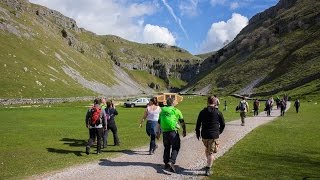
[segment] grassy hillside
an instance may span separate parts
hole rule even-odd
[[[210,84],[212,85],[211,92],[219,92],[223,94],[235,93],[251,84],[254,88],[243,94],[252,94],[258,96],[265,96],[273,94],[278,94],[286,92],[294,93],[295,96],[301,96],[305,94],[312,93],[314,89],[319,93],[319,80],[320,76],[319,72],[320,66],[320,24],[318,20],[320,16],[320,2],[315,0],[298,0],[293,6],[287,9],[276,10],[270,9],[268,17],[256,16],[262,18],[251,23],[242,31],[232,43],[220,50],[208,60],[217,63],[213,68],[206,72],[202,72],[199,80],[191,89],[198,90]],[[295,88],[299,88],[299,92],[294,92]],[[303,88],[311,85],[313,88]],[[275,13],[274,18],[270,14]]]
[[[200,58],[194,56],[184,50],[177,47],[169,46],[162,44],[142,44],[131,42],[115,36],[99,36],[85,30],[78,28],[73,20],[57,12],[35,4],[16,2],[19,8],[11,7],[14,2],[7,6],[4,1],[0,1],[0,90],[0,98],[24,98],[47,97],[62,97],[89,96],[101,94],[108,95],[109,91],[116,93],[119,87],[124,88],[124,84],[130,86],[127,92],[133,94],[143,93],[150,90],[149,86],[144,86],[152,79],[156,83],[160,83],[162,88],[166,88],[169,84],[170,80],[166,78],[166,82],[148,73],[154,61],[165,64],[186,64],[184,60],[189,60],[187,64],[200,61]],[[141,70],[148,79],[139,78],[130,71],[134,69]],[[127,73],[123,70],[128,70],[129,74],[125,76],[121,76]],[[123,95],[123,92],[118,92],[119,96]],[[114,69],[117,64],[120,68]]]

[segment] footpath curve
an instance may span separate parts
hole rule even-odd
[[[64,169],[59,171],[48,173],[41,175],[35,175],[28,178],[29,179],[68,180],[103,179],[117,179],[115,180],[135,179],[202,179],[204,172],[203,168],[206,162],[202,141],[197,140],[194,133],[190,133],[184,138],[181,137],[181,148],[176,162],[177,168],[176,167],[177,173],[172,173],[163,169],[162,154],[163,156],[163,147],[162,142],[158,141],[159,148],[157,150],[154,155],[148,155],[148,148],[147,146],[136,149],[125,151],[123,155],[115,158],[104,158],[102,152],[100,161],[93,162]],[[272,121],[280,115],[280,110],[272,110],[271,116],[267,117],[265,112],[261,112],[259,116],[246,118],[246,123],[244,127],[240,125],[240,119],[226,123],[225,131],[220,136],[220,147],[219,151],[216,155],[216,158],[220,157],[247,134],[257,127]],[[287,109],[291,106],[288,101]]]

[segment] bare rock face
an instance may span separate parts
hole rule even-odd
[[[28,9],[30,6],[30,4],[28,0],[0,0],[1,3],[4,4],[5,4],[13,9],[17,11],[24,11],[28,10]]]

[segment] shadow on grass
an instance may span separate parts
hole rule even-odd
[[[76,139],[66,138],[62,138],[64,139],[59,140],[64,142],[63,144],[65,145],[69,145],[71,147],[83,147],[83,149],[84,149],[87,143],[85,140]],[[84,151],[75,151],[62,149],[52,148],[47,148],[48,153],[49,152],[63,154],[68,154],[72,153],[76,155],[77,156],[82,156],[82,153],[84,153]]]

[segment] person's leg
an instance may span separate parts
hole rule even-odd
[[[163,161],[166,166],[169,163],[170,155],[171,144],[170,143],[170,137],[169,132],[163,132],[163,142],[164,148]]]
[[[89,129],[89,137],[86,147],[86,154],[88,155],[90,152],[90,147],[93,145],[95,137],[95,129],[93,128],[91,129]]]
[[[149,150],[149,154],[153,153],[152,152],[153,147],[152,140],[152,136],[151,136],[153,129],[152,130],[152,125],[151,121],[147,121],[146,128],[147,135],[150,137]]]
[[[110,124],[110,128],[113,134],[114,144],[114,145],[118,146],[116,145],[120,145],[120,144],[117,132],[117,127],[115,123],[111,123],[113,124]]]
[[[109,146],[108,145],[108,137],[110,130],[109,124],[108,126],[107,124],[107,129],[105,131],[105,135],[104,133],[105,139],[105,147]]]
[[[209,176],[210,174],[211,176],[212,172],[211,170],[213,165],[214,157],[214,152],[217,152],[218,145],[214,139],[203,139],[203,144],[205,145],[206,149],[205,151],[207,162],[205,169],[205,175]]]
[[[101,141],[103,134],[103,128],[98,128],[96,129],[97,141],[97,154],[101,153]]]
[[[103,133],[102,140],[103,138],[102,142],[103,140],[102,144],[102,148],[108,147],[107,146],[107,129],[103,129]]]
[[[151,136],[151,143],[150,141],[151,149],[151,150],[153,154],[156,148],[157,148],[156,141],[156,136],[157,126],[158,122],[157,121],[153,121],[151,127],[150,138]]]
[[[172,149],[170,160],[174,165],[176,163],[176,159],[178,155],[180,147],[180,138],[178,133],[176,132],[170,132],[171,139]]]
[[[245,116],[246,116],[245,112],[240,112],[241,120],[241,125],[243,126],[245,123]]]

